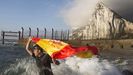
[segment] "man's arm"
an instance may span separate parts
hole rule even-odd
[[[29,48],[30,44],[32,40],[33,39],[29,38],[26,46],[26,50],[32,57],[33,53],[32,50]]]

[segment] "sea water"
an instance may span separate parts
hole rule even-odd
[[[70,57],[64,60],[58,60],[60,61],[60,65],[58,65],[52,64],[52,68],[54,75],[122,75],[120,71],[121,71],[121,68],[118,67],[124,67],[122,66],[128,63],[129,62],[125,61],[119,64],[118,65],[117,60],[111,61],[107,60],[109,59],[104,59],[99,57],[95,57],[87,59],[78,58],[74,56],[75,57]],[[34,59],[30,56],[27,53],[23,47],[19,47],[9,46],[7,47],[3,46],[5,47],[0,47],[0,75],[39,75],[39,70],[35,63]]]

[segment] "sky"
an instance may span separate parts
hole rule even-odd
[[[68,1],[69,0],[0,0],[0,30],[18,30],[22,28],[20,27],[29,28],[27,27],[36,28],[38,27],[43,29],[44,27],[48,28],[63,29],[68,29],[69,27],[69,26],[65,24],[60,14],[60,11],[62,8]]]
[[[90,5],[92,5],[92,3],[96,4],[95,3],[94,1],[98,1],[96,0],[91,0],[84,2],[82,1],[84,0],[0,0],[0,31],[3,30],[20,30],[22,26],[23,27],[26,29],[28,29],[28,27],[34,28],[34,29],[38,27],[41,29],[45,28],[44,27],[48,28],[63,29],[67,29],[72,28],[66,22],[62,16],[62,14],[61,12],[65,10],[67,13],[67,10],[75,8],[78,8],[80,6],[80,2],[84,5],[83,3],[85,3],[87,7],[86,9],[90,8],[89,4]],[[133,0],[104,0],[105,4],[110,8],[114,10],[123,17],[131,21],[133,21],[133,4]],[[81,14],[78,12],[74,12],[76,13],[72,15],[74,15],[78,13]],[[77,4],[74,3],[76,2]],[[66,12],[65,14],[67,14]],[[85,14],[84,16],[86,16]],[[73,17],[72,19],[74,19]],[[86,3],[87,2],[89,3]],[[75,7],[76,6],[78,7]],[[79,19],[80,21],[80,18]]]
[[[104,1],[108,7],[112,9],[116,12],[121,16],[126,19],[132,22],[133,22],[133,0],[104,0]]]

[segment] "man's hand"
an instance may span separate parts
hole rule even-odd
[[[29,36],[28,41],[31,41],[32,39],[32,37],[30,37]]]
[[[32,51],[29,46],[30,46],[30,44],[32,40],[32,39],[33,38],[29,37],[26,47],[26,51],[31,55],[32,55]]]
[[[57,65],[61,64],[60,63],[58,60],[52,59],[53,63]]]
[[[55,64],[58,65],[61,63],[57,60],[55,60]]]

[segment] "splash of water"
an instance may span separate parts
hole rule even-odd
[[[13,64],[11,64],[9,68],[5,70],[6,71],[2,74],[7,75],[39,75],[39,70],[35,63],[36,62],[29,58],[26,58],[22,59],[16,60],[17,63]]]
[[[78,62],[77,65],[79,69],[78,69],[81,74],[86,75],[115,75],[113,74],[117,75],[121,75],[119,71],[118,71],[116,67],[112,66],[114,65],[110,63],[106,60],[101,60],[95,57],[94,58],[88,59],[83,59],[77,58],[76,61]],[[72,60],[76,58],[71,58]]]
[[[112,65],[114,64],[110,64],[107,60],[100,60],[100,59],[95,57],[90,59],[83,59],[75,57],[72,57],[65,60],[66,61],[61,61],[61,64],[60,65],[56,65],[52,64],[52,68],[54,75],[121,75],[121,74],[117,69],[117,68]],[[35,64],[35,62],[28,58],[23,59],[19,60],[18,60],[16,64],[11,65],[8,69],[5,70],[4,75],[39,75],[39,70]]]

